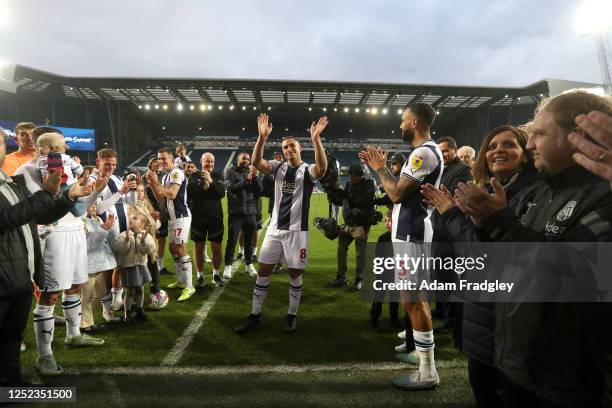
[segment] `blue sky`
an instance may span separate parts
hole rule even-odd
[[[0,58],[61,74],[82,76],[178,77],[323,80],[473,85],[526,85],[544,78],[554,78],[601,83],[597,54],[592,37],[577,35],[574,22],[581,1],[525,0],[405,1],[349,1],[341,0],[287,1],[259,0],[255,1],[125,0],[87,1],[65,0],[45,1],[23,0],[0,0],[0,11],[5,10],[4,23],[0,25]]]

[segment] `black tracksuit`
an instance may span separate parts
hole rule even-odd
[[[244,230],[244,241],[245,261],[247,265],[252,264],[253,252],[252,238],[256,228],[256,222],[257,202],[262,189],[261,180],[257,177],[250,181],[245,178],[248,173],[248,169],[234,165],[226,170],[224,177],[224,184],[227,190],[228,202],[228,234],[224,262],[226,266],[231,265],[234,258],[234,252],[240,231]]]
[[[496,305],[496,364],[504,375],[503,392],[506,406],[528,406],[551,403],[561,406],[574,407],[609,406],[612,402],[612,305],[608,303],[500,303]],[[483,230],[492,240],[516,242],[609,242],[612,237],[612,196],[609,183],[576,165],[553,176],[547,176],[542,184],[525,190],[521,195],[515,212],[508,208],[483,221]]]

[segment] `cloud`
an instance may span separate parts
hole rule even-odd
[[[441,84],[508,85],[522,86],[549,77],[595,82],[601,81],[593,39],[576,35],[572,26],[576,3],[570,0],[533,2],[528,0],[491,2],[483,0],[460,2],[434,1],[417,3],[404,1],[329,1],[287,2],[272,0],[248,1],[176,1],[112,0],[103,2],[8,0],[10,22],[0,32],[0,59],[11,59],[23,64],[61,74],[79,76],[101,76],[289,79]]]

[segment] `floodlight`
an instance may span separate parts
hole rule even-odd
[[[606,32],[612,25],[612,3],[608,0],[586,0],[581,6],[576,15],[575,26],[577,31],[580,35],[584,35],[602,33]]]

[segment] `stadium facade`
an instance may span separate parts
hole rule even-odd
[[[315,119],[324,114],[330,117],[330,125],[325,135],[325,144],[352,150],[360,144],[381,141],[390,147],[401,143],[399,131],[400,113],[406,105],[416,102],[431,103],[439,113],[434,127],[435,137],[449,135],[455,137],[459,144],[478,147],[484,134],[493,127],[503,124],[520,124],[528,121],[541,98],[575,87],[591,87],[597,85],[547,79],[524,87],[496,87],[344,82],[200,79],[73,77],[55,74],[17,64],[9,64],[0,69],[0,120],[24,121],[68,127],[95,129],[96,148],[113,147],[119,151],[122,166],[132,163],[159,145],[184,141],[193,149],[211,147],[204,142],[214,140],[232,140],[232,148],[248,147],[256,135],[256,113],[263,111],[270,113],[275,129],[273,134],[277,139],[288,134],[308,138],[307,126]]]

